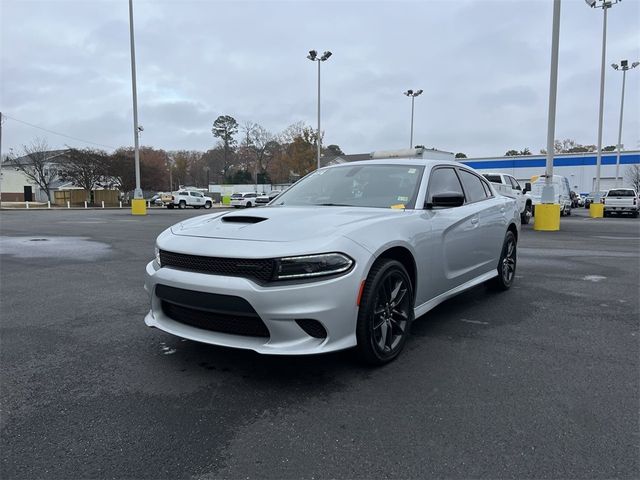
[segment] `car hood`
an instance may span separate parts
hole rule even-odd
[[[351,231],[369,223],[380,221],[408,213],[403,210],[372,208],[342,207],[286,207],[274,206],[249,211],[220,213],[196,217],[171,227],[171,231],[175,235],[250,241],[287,242],[301,241],[305,239],[347,235]]]

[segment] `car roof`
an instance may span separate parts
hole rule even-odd
[[[336,168],[361,165],[399,165],[422,166],[450,165],[453,166],[470,168],[465,165],[457,161],[425,159],[421,158],[385,158],[381,159],[347,162],[323,168]]]

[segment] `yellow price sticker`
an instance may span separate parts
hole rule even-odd
[[[395,204],[390,206],[391,209],[405,209],[405,205],[403,204]]]

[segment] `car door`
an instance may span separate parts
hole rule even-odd
[[[517,201],[518,207],[518,211],[520,212],[524,211],[524,197],[522,193],[522,188],[514,177],[510,176],[506,176],[507,180],[509,181],[513,191],[514,197]]]
[[[513,201],[502,197],[494,197],[490,189],[483,185],[485,181],[480,176],[469,170],[459,168],[459,174],[468,204],[473,205],[478,219],[478,226],[476,234],[473,267],[472,279],[497,267],[507,225],[507,202]]]
[[[479,207],[473,203],[466,203],[457,207],[432,207],[428,212],[431,221],[433,240],[433,253],[430,268],[432,281],[430,287],[429,297],[433,298],[454,288],[468,281],[473,278],[478,264],[479,252],[482,246],[479,242]],[[427,205],[431,204],[432,195],[444,193],[464,193],[460,179],[455,167],[451,166],[442,166],[433,168],[429,177],[426,201]]]

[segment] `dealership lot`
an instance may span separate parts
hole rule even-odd
[[[152,258],[155,236],[178,219],[204,214],[200,211],[151,210],[147,217],[134,217],[120,210],[0,212],[1,370],[1,478],[313,478],[524,477],[551,478],[635,478],[638,474],[639,335],[640,220],[629,218],[589,219],[582,208],[562,220],[561,232],[541,233],[523,225],[516,286],[500,295],[479,287],[441,305],[415,323],[408,348],[398,360],[379,370],[361,366],[346,352],[318,357],[271,357],[199,344],[144,327],[143,318],[149,304],[142,286],[145,264]]]

